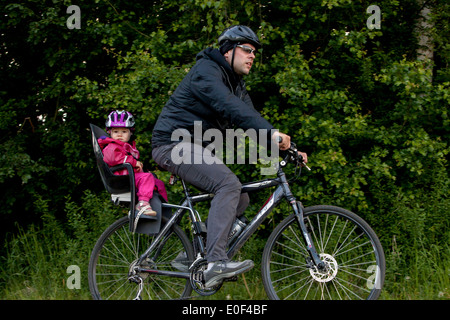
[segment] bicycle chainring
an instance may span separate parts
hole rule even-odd
[[[204,280],[203,273],[207,268],[208,264],[206,259],[202,259],[195,262],[190,268],[191,272],[190,273],[190,282],[193,289],[199,294],[203,296],[207,296],[215,294],[221,287],[223,283],[217,285],[206,289]]]

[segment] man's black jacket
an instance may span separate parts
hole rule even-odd
[[[269,135],[273,126],[256,111],[246,90],[244,81],[233,72],[229,64],[217,49],[208,48],[198,54],[196,63],[182,81],[162,110],[153,130],[152,143],[153,148],[172,143],[171,136],[176,129],[187,129],[192,135],[194,131],[194,121],[201,121],[203,131],[213,128],[221,130],[232,127],[244,129],[266,129]]]

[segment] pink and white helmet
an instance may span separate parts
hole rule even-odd
[[[133,116],[130,112],[126,111],[122,110],[124,111],[114,111],[110,113],[105,123],[106,129],[109,130],[114,127],[121,127],[133,129],[135,124],[135,120]]]

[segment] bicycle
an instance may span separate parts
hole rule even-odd
[[[364,220],[348,210],[334,206],[321,205],[304,208],[290,190],[290,183],[299,179],[303,167],[307,168],[297,151],[294,143],[279,163],[276,178],[242,184],[242,192],[254,192],[273,187],[277,187],[267,201],[250,222],[230,241],[227,252],[229,259],[233,258],[274,208],[285,198],[293,212],[274,228],[265,245],[262,257],[262,280],[265,291],[270,299],[378,299],[385,279],[385,259],[382,246],[376,234]],[[125,216],[109,226],[99,238],[92,252],[89,265],[89,288],[94,299],[183,299],[190,298],[193,290],[200,296],[212,295],[218,291],[223,283],[211,288],[204,287],[203,272],[207,266],[205,255],[206,226],[194,208],[195,203],[211,200],[214,195],[206,193],[192,195],[182,179],[184,198],[180,205],[162,203],[163,207],[175,210],[172,216],[164,217],[160,232],[151,236],[130,232],[130,219]],[[182,218],[187,212],[190,219],[191,241],[179,225]],[[288,181],[283,169],[289,162],[295,165],[294,178]]]

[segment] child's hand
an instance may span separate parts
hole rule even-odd
[[[143,172],[143,163],[139,161],[138,162],[137,160],[136,165],[135,167],[137,172]]]

